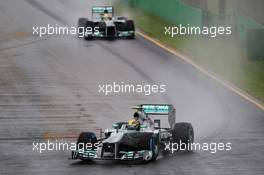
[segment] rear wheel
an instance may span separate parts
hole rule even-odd
[[[180,146],[180,144],[183,144],[182,147],[185,143],[185,149],[187,146],[187,144],[193,143],[194,139],[194,131],[192,126],[191,123],[187,123],[183,122],[181,123],[176,123],[172,131],[173,142],[176,143]]]

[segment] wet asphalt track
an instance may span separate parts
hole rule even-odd
[[[40,38],[32,35],[32,26],[51,24],[70,25],[75,25],[78,17],[85,15],[90,16],[90,9],[92,5],[101,5],[103,1],[72,0],[0,0],[0,174],[110,174],[158,174],[162,175],[187,174],[203,175],[208,174],[230,175],[237,174],[257,174],[262,175],[264,171],[264,112],[258,108],[202,74],[186,63],[152,44],[140,37],[135,40],[122,40],[110,41],[99,40],[88,42],[78,39],[74,36],[52,36]],[[92,131],[100,127],[106,128],[116,121],[125,121],[129,119],[132,112],[129,108],[137,103],[173,103],[177,109],[177,121],[187,121],[194,124],[196,141],[203,142],[232,142],[232,150],[228,152],[219,152],[215,154],[199,151],[188,153],[180,152],[148,164],[127,164],[115,162],[98,162],[90,164],[78,161],[68,160],[69,152],[65,151],[53,151],[40,154],[32,151],[32,142],[42,142],[46,139],[59,137],[66,141],[74,141],[77,134],[81,131]],[[166,95],[155,94],[150,96],[144,96],[135,94],[105,95],[98,93],[98,85],[115,82],[113,81],[131,83],[151,83],[166,84],[167,91]]]

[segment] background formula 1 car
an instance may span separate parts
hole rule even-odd
[[[122,37],[130,39],[133,39],[135,36],[135,28],[133,20],[130,20],[125,17],[115,17],[114,14],[114,8],[110,6],[95,6],[97,7],[92,7],[92,20],[88,20],[87,18],[79,18],[78,23],[78,28],[90,29],[85,31],[81,30],[79,32],[79,38],[81,33],[85,34],[83,35],[84,39],[89,40],[93,38],[105,38],[112,39]]]
[[[97,139],[95,134],[91,132],[84,132],[80,134],[77,143],[77,149],[72,152],[72,159],[91,160],[95,160],[99,159],[104,160],[134,160],[147,161],[156,160],[160,152],[165,150],[164,147],[170,143],[183,143],[187,144],[193,143],[194,137],[194,133],[192,125],[189,123],[175,123],[175,110],[172,105],[164,104],[144,104],[136,106],[135,109],[139,112],[141,121],[140,128],[138,129],[131,126],[126,122],[120,122],[113,124],[113,127],[104,131],[105,138]],[[169,127],[167,128],[161,128],[161,120],[157,119],[151,120],[150,115],[154,117],[164,117],[164,115],[168,115]],[[89,144],[90,144],[89,148],[83,146]]]

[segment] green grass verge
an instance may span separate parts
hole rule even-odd
[[[158,17],[137,8],[129,7],[125,6],[120,3],[115,4],[117,14],[131,17],[135,21],[137,28],[143,31],[150,36],[179,51],[183,52],[191,57],[196,62],[237,86],[261,101],[264,102],[264,61],[252,61],[248,59],[245,46],[243,46],[236,40],[231,37],[226,37],[221,39],[202,37],[184,36],[172,38],[168,36],[164,35],[164,26],[173,26],[173,24]]]

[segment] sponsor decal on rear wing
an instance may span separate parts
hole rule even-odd
[[[107,11],[107,13],[109,13],[113,14],[114,10],[112,6],[95,6],[97,7],[92,7],[92,13],[101,13],[99,14],[104,13]]]
[[[96,6],[92,7],[92,19],[95,20],[100,20],[103,14],[107,14],[111,17],[115,16],[114,15],[114,8],[111,6]]]
[[[167,115],[168,117],[168,121],[171,129],[173,128],[175,123],[176,113],[175,108],[170,104],[141,104],[131,108],[146,114],[147,115]]]
[[[147,114],[165,115],[168,115],[172,110],[173,109],[172,105],[164,104],[142,104],[141,107],[143,112]]]

